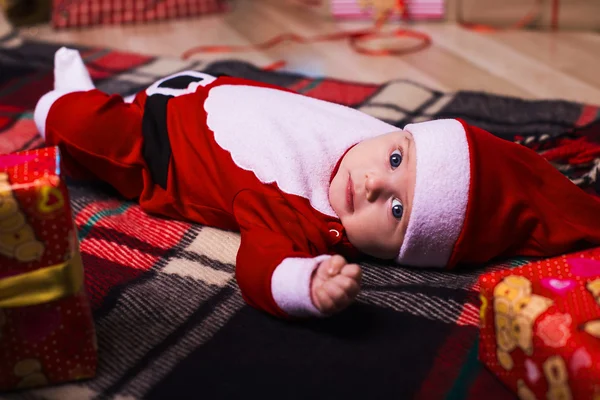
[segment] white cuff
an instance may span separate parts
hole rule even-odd
[[[325,316],[313,305],[310,290],[312,273],[321,262],[331,257],[330,255],[322,255],[314,258],[288,258],[284,259],[274,272],[271,281],[271,288],[273,297],[278,306],[289,315],[294,317]]]
[[[54,90],[47,93],[40,98],[35,108],[34,113],[34,120],[37,128],[42,137],[45,139],[46,133],[46,125],[47,117],[49,113],[51,106],[61,97],[70,92]]]

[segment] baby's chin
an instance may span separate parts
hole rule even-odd
[[[343,220],[345,212],[345,191],[345,187],[340,181],[340,174],[338,169],[338,171],[332,180],[328,190],[329,201],[331,206],[333,210],[340,220]],[[343,226],[343,221],[341,221],[341,222]]]

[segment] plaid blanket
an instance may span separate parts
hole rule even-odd
[[[160,399],[186,397],[237,398],[248,396],[295,398],[512,398],[512,394],[478,362],[478,275],[493,268],[510,268],[527,263],[527,259],[512,259],[474,269],[451,272],[407,269],[386,265],[365,264],[364,289],[355,305],[331,319],[292,323],[278,320],[244,305],[234,278],[234,260],[240,237],[234,233],[145,215],[135,203],[125,201],[100,183],[68,181],[85,265],[85,281],[92,303],[97,328],[100,356],[97,378],[84,382],[8,395],[7,398],[94,399]],[[475,92],[443,93],[403,78],[380,85],[348,82],[327,78],[308,78],[297,74],[265,71],[240,61],[203,62],[151,57],[99,48],[79,48],[100,90],[130,96],[162,76],[185,69],[196,69],[215,75],[233,75],[284,86],[304,94],[354,107],[400,127],[409,122],[442,117],[461,117],[508,140],[516,140],[545,154],[558,168],[591,194],[600,195],[600,120],[598,107],[561,101],[530,101]],[[29,41],[16,48],[0,48],[0,154],[43,145],[32,120],[32,110],[39,96],[52,87],[52,61],[57,45]]]

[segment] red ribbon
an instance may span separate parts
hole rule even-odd
[[[226,45],[216,45],[196,46],[184,52],[181,57],[185,60],[198,53],[226,53],[265,50],[278,45],[283,42],[288,41],[304,44],[332,41],[347,40],[352,49],[358,53],[373,56],[398,56],[423,50],[431,45],[431,39],[427,34],[412,30],[399,28],[388,32],[382,32],[381,29],[389,19],[393,12],[389,11],[377,20],[372,28],[362,30],[337,32],[307,38],[293,33],[286,33],[278,35],[262,43],[238,46]],[[530,24],[541,12],[543,0],[535,0],[532,9],[520,19],[507,27],[499,28],[484,24],[466,22],[463,17],[461,3],[457,2],[458,7],[457,16],[457,23],[464,28],[479,32],[486,33],[509,29],[520,29]],[[371,49],[365,46],[367,42],[377,39],[390,37],[407,38],[417,39],[417,43],[409,47],[398,49]],[[559,4],[561,0],[553,0],[552,17],[552,29],[558,29]],[[285,65],[285,61],[278,61],[264,69],[278,69]],[[403,0],[398,0],[403,16],[406,17],[406,8]],[[316,5],[312,2],[320,0],[310,0],[311,5]]]
[[[361,30],[336,32],[307,38],[293,33],[285,33],[274,37],[262,43],[256,44],[237,46],[224,45],[206,46],[197,46],[185,51],[182,55],[182,59],[188,59],[193,55],[199,53],[225,53],[249,51],[265,50],[275,46],[285,41],[290,41],[303,44],[342,40],[347,40],[352,49],[358,53],[371,56],[402,55],[422,50],[430,46],[431,40],[429,36],[423,33],[407,29],[403,29],[399,28],[389,32],[382,32],[381,29],[393,12],[389,11],[376,21],[373,28]],[[386,37],[411,38],[416,39],[417,43],[412,46],[399,49],[372,49],[365,47],[365,43],[377,39]],[[276,65],[280,65],[279,61]]]

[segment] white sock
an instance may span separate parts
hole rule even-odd
[[[62,47],[55,53],[54,66],[54,88],[59,91],[66,92],[85,91],[94,89],[95,87],[89,74],[78,51]]]

